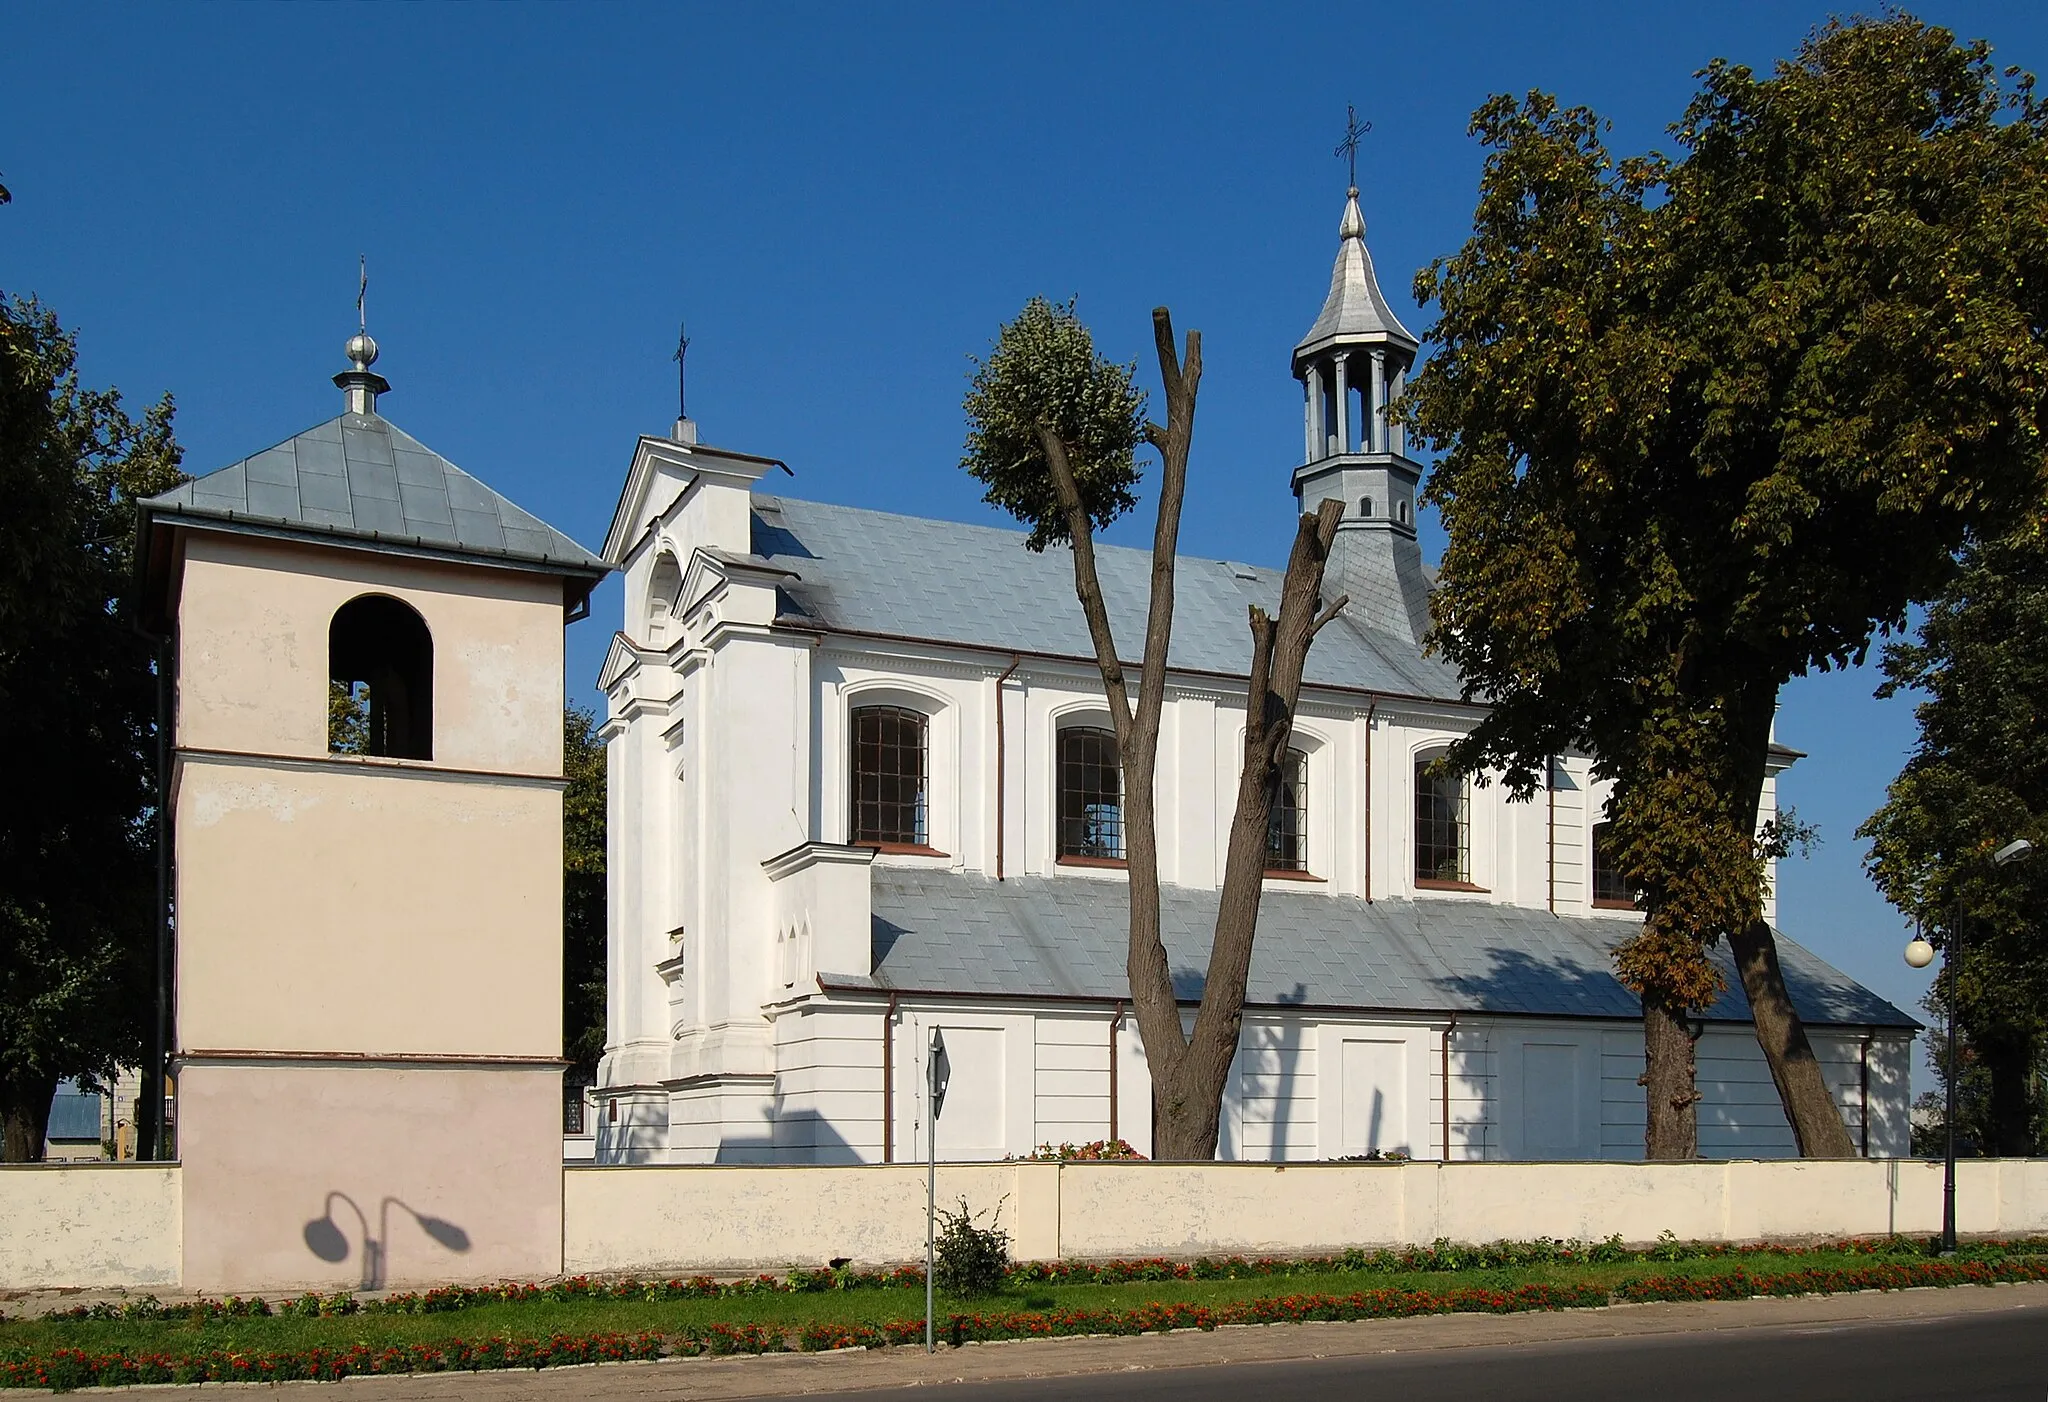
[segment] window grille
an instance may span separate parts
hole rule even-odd
[[[1307,756],[1302,750],[1289,749],[1282,762],[1279,782],[1269,814],[1267,864],[1268,870],[1308,871],[1306,832],[1307,800],[1306,790]]]
[[[1462,776],[1434,774],[1435,755],[1415,761],[1415,875],[1418,880],[1463,883],[1470,882],[1469,787]]]
[[[1057,756],[1058,792],[1059,855],[1090,858],[1122,859],[1125,854],[1122,820],[1121,772],[1114,733],[1107,729],[1074,727],[1059,731]]]
[[[1614,858],[1611,822],[1601,822],[1594,826],[1592,834],[1592,876],[1593,900],[1596,905],[1634,907],[1635,896]]]
[[[914,845],[928,844],[927,717],[918,711],[892,706],[863,707],[852,711],[851,842]]]

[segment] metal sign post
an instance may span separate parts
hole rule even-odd
[[[935,1352],[934,1324],[935,1206],[936,1159],[936,1126],[943,1105],[950,1071],[942,1031],[934,1026],[930,1042],[927,1071],[929,1112],[927,1125],[928,1169],[925,1341],[928,1354]]]

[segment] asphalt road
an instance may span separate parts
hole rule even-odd
[[[2048,1313],[2025,1310],[1990,1313],[1442,1350],[992,1382],[953,1384],[942,1395],[965,1402],[1059,1402],[1112,1398],[1119,1402],[1302,1402],[1338,1398],[1387,1398],[1402,1402],[1599,1402],[1644,1399],[1648,1402],[1760,1402],[1781,1398],[1802,1402],[1922,1402],[1926,1399],[2048,1402]],[[852,1398],[933,1397],[930,1385],[842,1395]]]

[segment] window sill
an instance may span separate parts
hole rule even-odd
[[[1304,870],[1286,869],[1273,869],[1269,868],[1262,873],[1265,880],[1273,880],[1324,884],[1326,879]]]
[[[1465,881],[1450,881],[1417,877],[1414,881],[1415,888],[1419,890],[1464,892],[1469,893],[1490,894],[1490,889]]]
[[[849,845],[869,848],[881,855],[909,855],[940,858],[950,858],[949,854],[926,844],[891,842],[878,842],[868,841],[854,843]]]
[[[1619,900],[1596,898],[1591,902],[1592,908],[1602,910],[1613,910],[1640,911],[1641,907],[1634,900]]]
[[[1056,858],[1056,865],[1088,868],[1124,870],[1129,866],[1126,858],[1109,858],[1074,855],[1061,855]]]

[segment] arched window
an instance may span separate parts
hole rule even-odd
[[[1267,868],[1276,871],[1304,871],[1308,870],[1306,833],[1307,799],[1306,791],[1307,755],[1299,749],[1289,749],[1282,760],[1279,783],[1269,815]]]
[[[1634,893],[1614,858],[1612,823],[1603,821],[1595,825],[1592,831],[1592,902],[1597,907],[1623,909],[1633,909],[1637,904]]]
[[[1434,773],[1437,755],[1418,757],[1414,767],[1415,799],[1415,876],[1418,882],[1470,884],[1470,848],[1469,788],[1463,776]]]
[[[1373,514],[1373,498],[1365,497],[1360,500],[1359,507],[1359,515],[1364,518],[1370,518]]]
[[[1075,726],[1058,731],[1057,776],[1058,856],[1096,859],[1122,859],[1125,855],[1120,764],[1113,730]]]
[[[392,597],[373,594],[356,597],[337,610],[330,624],[329,748],[331,752],[427,760],[432,758],[433,644],[426,623],[412,607]]]
[[[924,846],[928,844],[928,719],[923,713],[896,705],[855,708],[851,713],[852,751],[850,841],[855,844]]]

